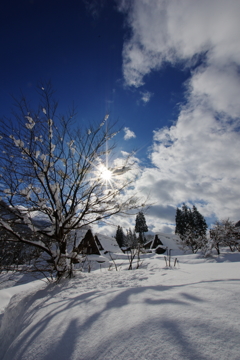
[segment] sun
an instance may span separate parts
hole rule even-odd
[[[110,182],[112,178],[112,171],[107,168],[104,166],[102,166],[100,170],[100,175],[103,180]]]

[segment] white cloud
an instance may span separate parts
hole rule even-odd
[[[202,100],[199,104],[193,93],[188,103],[182,110],[176,124],[171,127],[154,131],[154,139],[150,154],[150,159],[155,168],[145,168],[140,178],[135,183],[135,190],[143,195],[147,196],[151,188],[150,202],[154,202],[156,206],[161,206],[163,213],[154,208],[151,212],[151,220],[156,230],[162,228],[166,221],[170,224],[174,224],[174,214],[168,210],[175,208],[183,202],[195,203],[203,215],[207,217],[230,218],[237,221],[240,217],[239,207],[240,189],[239,183],[240,175],[240,133],[235,130],[239,123],[239,119],[230,118],[224,113],[218,113],[210,106],[209,99]],[[156,225],[156,214],[158,218]]]
[[[148,103],[153,95],[154,94],[148,91],[143,91],[145,92],[140,92],[141,96],[141,100],[144,104]]]
[[[124,43],[123,56],[123,72],[126,84],[138,87],[144,84],[144,76],[160,68],[165,61],[175,64],[179,62],[188,66],[197,65],[196,59],[201,55],[204,60],[193,71],[187,86],[187,103],[180,110],[179,116],[175,125],[155,131],[150,156],[152,163],[155,167],[145,169],[136,183],[136,191],[146,196],[151,188],[151,199],[162,209],[168,209],[168,220],[157,208],[149,215],[155,230],[170,226],[175,220],[170,210],[183,202],[195,203],[204,216],[223,218],[229,217],[237,221],[240,217],[239,205],[240,191],[240,86],[240,2],[233,0],[151,0],[133,0],[126,14],[131,31],[131,37]],[[126,12],[126,1],[121,1],[121,10]]]
[[[133,0],[131,8],[121,7],[122,11],[126,10],[127,17],[129,26],[132,30],[132,36],[125,42],[123,50],[123,67],[125,80],[128,85],[132,85],[139,86],[143,84],[143,77],[154,69],[159,69],[164,61],[168,61],[173,63],[184,60],[188,61],[193,60],[197,54],[209,51],[209,57],[213,61],[225,63],[226,57],[228,62],[239,63],[240,58],[239,47],[239,38],[240,26],[239,22],[240,6],[239,1],[233,0],[162,0],[154,0],[150,1],[142,0]],[[121,0],[120,5],[124,3]]]
[[[135,133],[128,128],[129,127],[124,127],[124,129],[123,129],[125,133],[124,138],[124,140],[128,140],[132,138],[136,138],[136,137]]]

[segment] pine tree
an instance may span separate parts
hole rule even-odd
[[[175,219],[176,223],[175,232],[176,234],[180,234],[183,235],[184,233],[184,225],[183,221],[184,217],[181,209],[177,208],[176,213]]]
[[[199,212],[196,207],[197,206],[193,206],[192,212],[193,224],[194,224],[195,232],[196,236],[206,236],[207,226],[206,222],[204,218]]]
[[[135,232],[138,233],[139,233],[139,242],[142,243],[144,242],[144,233],[148,231],[148,227],[146,223],[145,217],[143,213],[144,212],[139,212],[136,217],[135,224]]]
[[[116,233],[116,236],[115,237],[118,244],[121,249],[124,245],[124,238],[125,238],[123,230],[121,226],[118,226]]]
[[[192,222],[191,209],[189,208],[184,204],[182,205],[182,209],[177,208],[176,215],[176,224],[175,233],[183,236],[187,231],[189,227]]]
[[[133,232],[129,227],[129,230],[127,230],[126,243],[127,247],[129,247],[133,249],[137,248],[138,246],[138,241],[137,239],[135,229]]]
[[[196,206],[193,206],[192,210],[183,204],[181,209],[177,208],[176,215],[176,224],[175,233],[178,234],[181,240],[180,244],[184,248],[191,248],[192,252],[195,253],[206,245],[207,240],[206,239],[207,224],[203,216],[197,210]]]

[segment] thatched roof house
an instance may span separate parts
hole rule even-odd
[[[161,240],[159,239],[158,235],[155,235],[154,238],[144,244],[144,248],[147,249],[155,249],[159,246],[163,246],[163,244]]]
[[[76,249],[78,253],[80,253],[88,255],[94,254],[101,255],[101,252],[104,252],[104,254],[108,252],[114,253],[118,253],[121,252],[121,251],[117,243],[115,238],[112,238],[108,236],[103,235],[99,233],[97,235],[93,236],[91,229],[88,229],[88,230],[85,235],[80,241]],[[79,234],[81,239],[81,231]]]
[[[91,230],[89,229],[82,240],[81,241],[77,248],[77,252],[80,253],[88,255],[94,254],[101,255],[100,250],[103,250],[103,248],[96,235],[95,237],[94,237]]]

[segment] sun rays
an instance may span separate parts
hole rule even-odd
[[[101,153],[102,157],[95,156],[96,163],[91,162],[92,168],[91,180],[95,182],[99,182],[99,184],[105,186],[106,190],[110,188],[113,190],[118,188],[122,186],[124,182],[125,177],[120,176],[132,169],[128,166],[128,162],[126,160],[121,166],[117,166],[113,164],[111,168],[109,165],[109,154],[110,152],[108,146],[108,140],[115,136],[118,132],[108,135],[108,125],[107,121],[109,116],[108,113],[104,118],[103,122],[100,125],[101,128],[104,124],[106,127],[106,141],[105,145],[106,147],[104,152]]]
[[[112,171],[106,168],[104,168],[101,173],[101,175],[102,179],[106,181],[110,181],[112,179],[112,175],[113,175]]]
[[[112,187],[113,180],[112,175],[113,177],[113,172],[108,168],[105,165],[101,164],[100,164],[97,170],[98,173],[102,181],[106,186],[109,185]]]

